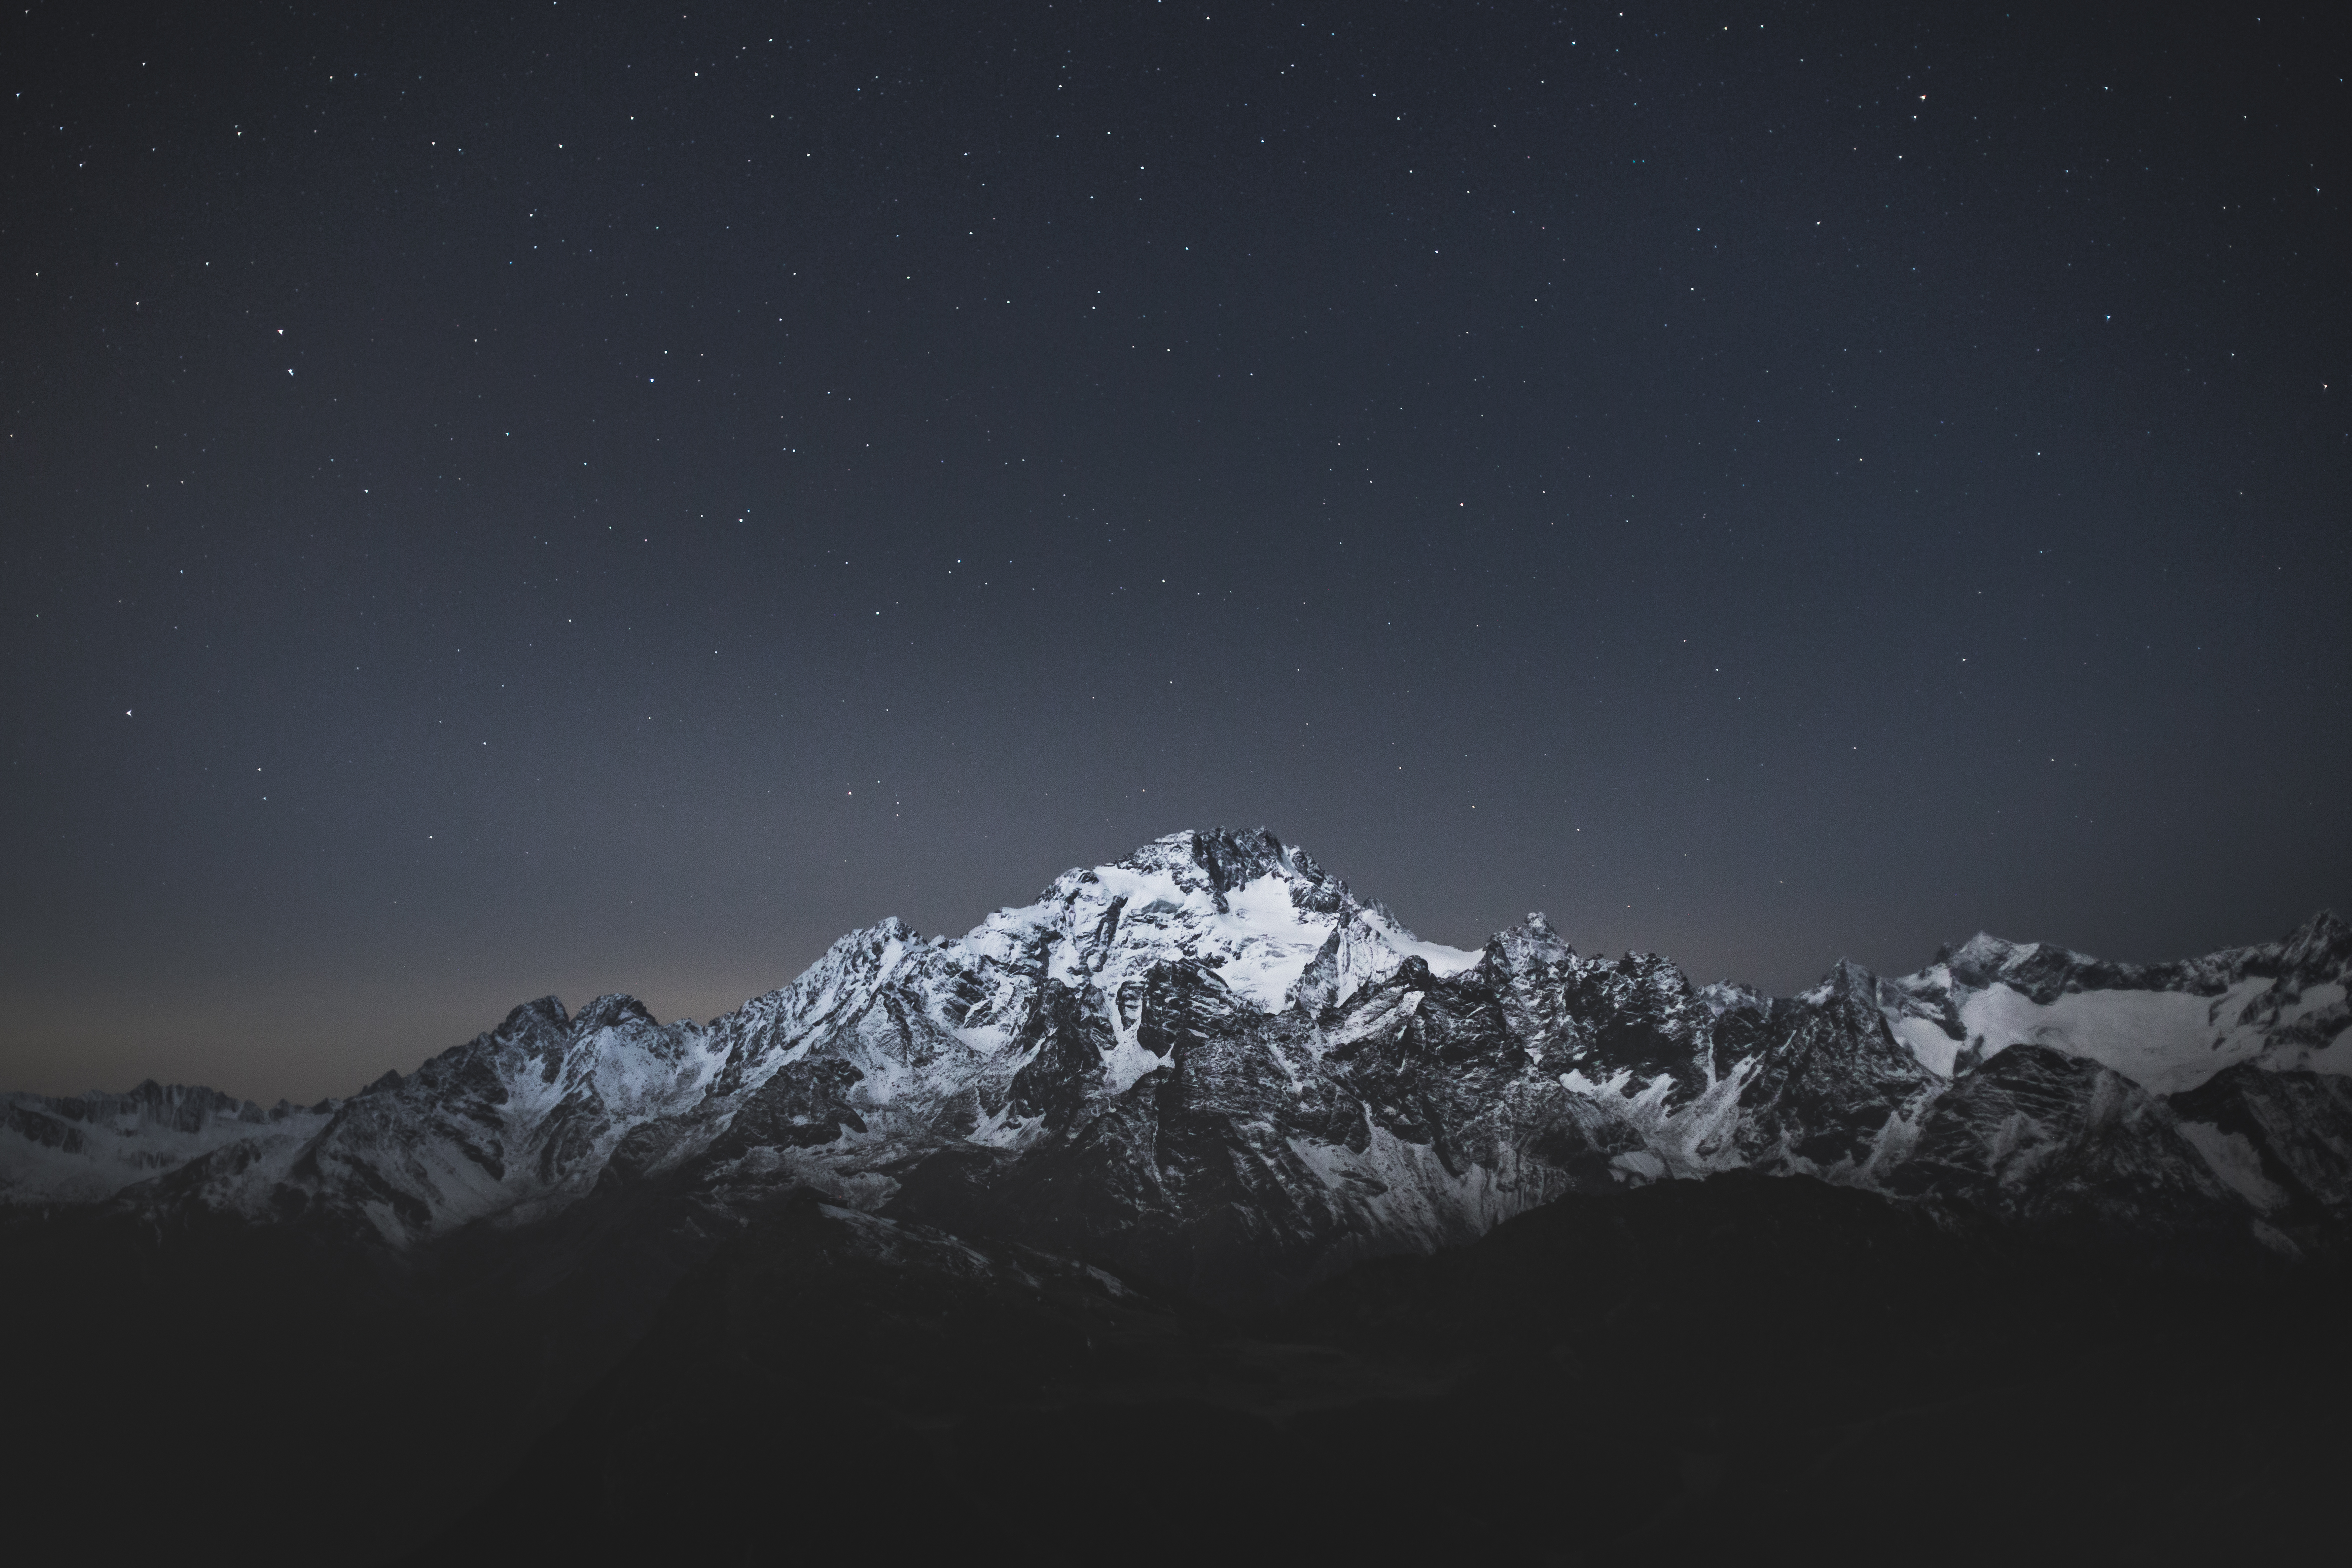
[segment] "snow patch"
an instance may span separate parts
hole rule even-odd
[[[1621,1181],[1630,1180],[1644,1184],[1665,1178],[1669,1173],[1665,1161],[1654,1152],[1647,1150],[1636,1150],[1618,1155],[1610,1161],[1611,1172]]]
[[[1888,1020],[1896,1038],[1927,1071],[1941,1078],[1952,1077],[1955,1061],[1964,1042],[1954,1039],[1935,1019],[1916,1015],[1906,1015]]]
[[[1596,1084],[1583,1074],[1580,1069],[1571,1069],[1559,1077],[1561,1086],[1570,1092],[1596,1099],[1605,1095],[1619,1095],[1632,1078],[1631,1068],[1622,1069],[1604,1083]]]
[[[2179,1131],[2204,1158],[2216,1176],[2247,1199],[2259,1212],[2273,1212],[2287,1204],[2288,1195],[2273,1184],[2263,1172],[2258,1152],[2242,1134],[2225,1131],[2210,1124],[2183,1120],[2179,1124]]]
[[[2101,1063],[2161,1096],[2197,1087],[2223,1068],[2260,1054],[2265,1042],[2263,1030],[2214,1020],[2236,1019],[2251,1000],[2272,984],[2265,978],[2248,978],[2217,999],[2184,992],[2103,990],[2065,993],[2044,1006],[2001,983],[1968,995],[1959,1004],[1961,1024],[1971,1043],[1981,1038],[1988,1057],[2018,1043],[2036,1043]]]
[[[2315,1049],[2286,1046],[2274,1047],[2265,1054],[2264,1065],[2277,1069],[2292,1070],[2298,1069],[2330,1075],[2352,1075],[2352,1025],[2337,1032],[2326,1046]]]
[[[1112,1050],[1105,1053],[1102,1086],[1105,1092],[1114,1096],[1124,1092],[1145,1075],[1167,1064],[1166,1061],[1129,1038],[1121,1038]]]

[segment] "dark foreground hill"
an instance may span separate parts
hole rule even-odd
[[[1457,1250],[1358,1267],[1269,1315],[1233,1320],[1129,1292],[1099,1276],[1016,1249],[980,1249],[800,1197],[764,1218],[681,1284],[650,1333],[488,1498],[446,1527],[413,1562],[786,1563],[814,1553],[908,1558],[981,1549],[1061,1558],[1364,1553],[1381,1561],[1491,1551],[1570,1563],[1898,1558],[1937,1563],[2247,1560],[2333,1534],[2352,1448],[2352,1373],[2340,1281],[2303,1270],[2127,1258],[2080,1239],[1937,1223],[1874,1197],[1811,1182],[1733,1176],[1556,1202]]]
[[[2352,1367],[2342,1274],[2263,1256],[2123,1252],[2095,1238],[1955,1218],[1808,1179],[1729,1176],[1559,1200],[1457,1249],[1358,1265],[1269,1313],[1236,1318],[1129,1288],[1103,1271],[1005,1243],[979,1245],[793,1194],[715,1250],[668,1294],[646,1333],[564,1410],[553,1406],[578,1341],[563,1302],[439,1301],[257,1233],[173,1239],[8,1234],[12,1527],[22,1542],[70,1542],[110,1562],[232,1549],[249,1563],[787,1563],[841,1552],[893,1559],[973,1548],[1171,1561],[1212,1552],[1501,1551],[1560,1562],[1716,1562],[1766,1552],[1837,1561],[1886,1551],[1926,1562],[2212,1561],[2284,1552],[2338,1519],[2352,1445]]]

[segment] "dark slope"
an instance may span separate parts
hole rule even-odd
[[[414,1562],[781,1563],[814,1554],[988,1551],[1161,1561],[1348,1551],[1382,1559],[1479,1552],[1592,1563],[1899,1557],[1915,1562],[2179,1561],[2285,1550],[2330,1520],[2352,1435],[2342,1280],[2243,1256],[2160,1267],[2105,1250],[2083,1234],[1947,1220],[1808,1180],[1732,1176],[1559,1201],[1457,1250],[1360,1265],[1267,1316],[1233,1321],[1129,1292],[1079,1267],[794,1199],[722,1248],[676,1291],[649,1335],[500,1490]]]
[[[6,1495],[11,1543],[23,1561],[170,1562],[224,1551],[248,1563],[356,1563],[420,1538],[478,1479],[510,1464],[523,1437],[508,1413],[528,1406],[536,1368],[506,1354],[502,1333],[425,1297],[405,1270],[293,1227],[262,1228],[198,1217],[165,1230],[113,1218],[70,1217],[0,1224],[0,1341],[8,1346]]]

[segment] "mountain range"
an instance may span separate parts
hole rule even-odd
[[[339,1100],[264,1108],[201,1088],[0,1098],[0,1243],[16,1402],[47,1432],[26,1493],[161,1552],[224,1507],[279,1513],[255,1561],[769,1561],[814,1547],[864,1550],[885,1515],[908,1549],[960,1550],[974,1517],[1042,1507],[1073,1542],[1191,1499],[1151,1539],[1192,1557],[1249,1530],[1265,1549],[1448,1549],[1586,1508],[1593,1520],[1551,1554],[1582,1562],[1710,1560],[1764,1528],[1863,1547],[1907,1524],[1877,1478],[1862,1501],[1846,1471],[1888,1431],[1930,1469],[2010,1445],[2023,1407],[2097,1427],[2098,1459],[2074,1440],[1946,1544],[1988,1561],[2013,1524],[2115,1550],[2114,1499],[2171,1506],[2141,1368],[2162,1365],[2162,1407],[2265,1425],[2274,1447],[2210,1463],[2274,1521],[2300,1518],[2346,1432],[2352,1370],[2329,1346],[2352,1236],[2352,927],[2323,913],[2282,939],[2150,967],[1979,936],[1900,977],[1843,963],[1796,997],[1693,982],[1663,957],[1580,956],[1538,914],[1471,951],[1429,943],[1272,833],[1176,832],[1114,863],[1073,871],[960,937],[922,937],[892,919],[843,937],[798,979],[709,1022],[661,1022],[628,996],[526,1002],[488,1032]],[[2217,1501],[2194,1522],[2140,1531],[2129,1554],[2256,1538],[2237,1505]],[[1437,1486],[1386,1484],[1402,1432]],[[1437,1431],[1484,1434],[1441,1462],[1424,1451]]]
[[[342,1100],[265,1110],[206,1090],[144,1084],[128,1093],[0,1098],[0,1201],[21,1207],[98,1204],[161,1225],[194,1212],[301,1228],[406,1259],[458,1239],[656,1211],[665,1228],[721,1235],[784,1192],[805,1186],[850,1209],[1069,1253],[1222,1308],[1265,1305],[1360,1258],[1456,1245],[1559,1196],[1737,1170],[1812,1176],[1908,1201],[1964,1204],[2022,1221],[2079,1217],[2146,1241],[2255,1242],[2287,1255],[2336,1248],[2352,1195],[2352,927],[2324,913],[2282,940],[2147,967],[1980,936],[1900,978],[1843,963],[1795,998],[1692,982],[1664,958],[1580,956],[1537,914],[1472,951],[1429,944],[1273,834],[1176,832],[1113,864],[1073,871],[960,938],[922,938],[893,918],[845,936],[797,980],[709,1023],[660,1023],[630,997],[604,996],[573,1015],[551,996],[516,1008],[496,1030]]]

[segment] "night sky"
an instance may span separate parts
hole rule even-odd
[[[839,934],[891,914],[946,933],[1176,828],[1271,826],[1430,938],[1468,946],[1538,907],[1582,951],[1661,950],[1705,978],[1802,988],[1842,955],[1900,973],[1979,928],[2142,960],[2272,937],[2352,894],[2352,745],[2345,42],[2310,6],[2161,23],[2146,9],[1357,5],[35,5],[0,23],[0,557],[7,591],[0,1086],[61,1092],[179,1079],[266,1100],[340,1093],[471,1036],[523,998],[632,990],[663,1017],[714,1014],[790,979]]]

